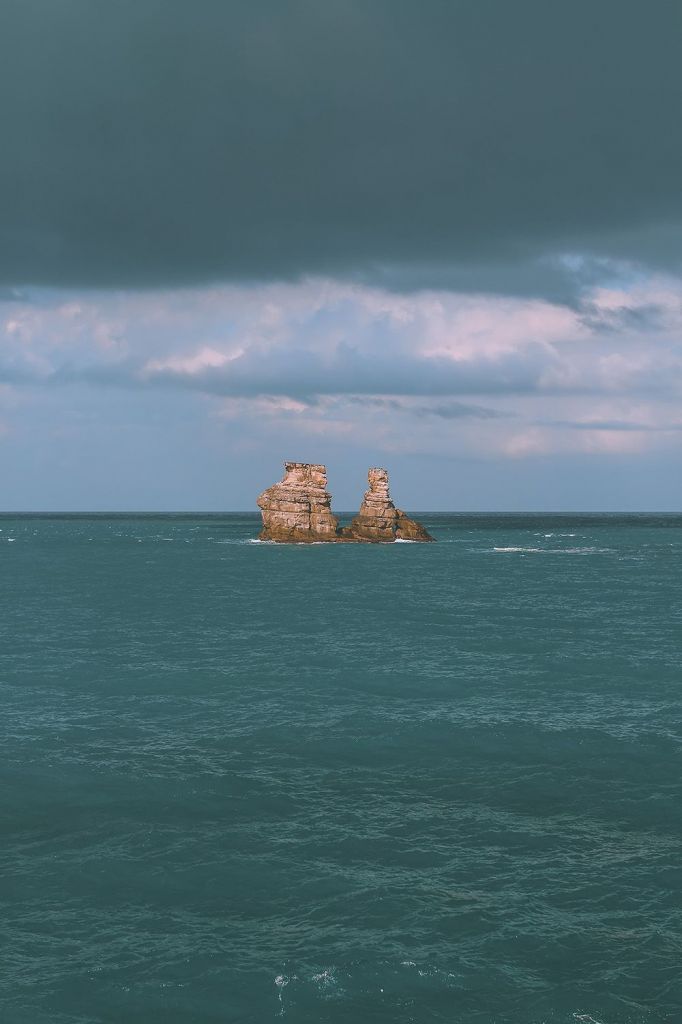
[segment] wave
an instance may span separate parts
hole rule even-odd
[[[553,554],[584,554],[609,553],[614,550],[610,548],[601,548],[589,546],[583,547],[549,548],[518,546],[495,546],[492,550],[499,553],[530,553]]]
[[[542,536],[546,539],[552,538],[554,537],[573,538],[577,536],[577,533],[555,532],[543,533],[535,532],[533,536]]]

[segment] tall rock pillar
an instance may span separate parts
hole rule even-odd
[[[331,496],[327,490],[326,466],[319,464],[309,464],[286,461],[283,480],[265,490],[256,501],[261,510],[263,523],[260,539],[284,542],[309,543],[319,541],[331,541],[337,539],[338,523],[331,510]]]
[[[390,497],[389,490],[388,471],[382,468],[370,468],[368,472],[369,489],[365,493],[359,513],[352,521],[347,531],[350,536],[359,540],[382,542],[389,542],[397,540],[433,541],[433,539],[423,526],[405,515],[401,510],[396,508]]]

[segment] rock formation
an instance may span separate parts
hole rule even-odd
[[[372,542],[389,542],[397,540],[432,541],[433,539],[421,524],[411,519],[401,510],[396,508],[390,497],[387,471],[382,468],[371,468],[368,473],[369,488],[365,495],[359,512],[347,529],[353,539]]]
[[[331,496],[327,490],[326,469],[324,465],[286,462],[284,479],[261,493],[257,501],[262,513],[263,527],[260,540],[295,543],[329,542],[384,543],[399,540],[430,541],[434,540],[423,527],[394,506],[389,494],[387,470],[377,468],[369,469],[369,489],[365,494],[360,511],[348,527],[340,528],[331,508]]]
[[[259,496],[257,503],[262,512],[263,526],[259,539],[285,542],[299,542],[332,541],[337,537],[338,523],[331,510],[331,496],[327,490],[326,469],[325,465],[285,462],[285,476],[281,482],[270,487]]]

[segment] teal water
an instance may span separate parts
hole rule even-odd
[[[527,1024],[655,1024],[682,1020],[682,517],[424,516],[437,545],[291,547],[249,543],[259,527],[255,516],[229,516],[23,517],[0,518],[0,695],[2,714],[0,888],[0,1020],[5,1024],[208,1024],[213,1022]]]

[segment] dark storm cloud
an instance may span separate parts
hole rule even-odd
[[[454,420],[471,418],[478,419],[492,419],[507,418],[511,414],[482,406],[455,401],[431,405],[407,405],[397,399],[381,397],[352,395],[345,398],[348,403],[366,408],[384,409],[393,412],[405,413],[422,418],[427,417],[435,417],[447,420]]]
[[[682,431],[682,423],[673,421],[667,421],[661,424],[652,424],[635,421],[613,420],[603,420],[589,419],[584,421],[561,420],[539,420],[535,422],[541,426],[580,431],[631,432],[645,432],[659,433],[678,432]]]
[[[507,418],[512,414],[480,406],[456,402],[452,402],[429,406],[419,406],[414,411],[416,415],[423,417],[433,416],[447,420],[455,420],[463,418],[494,419]]]
[[[264,354],[256,350],[247,352],[223,366],[210,366],[191,372],[171,366],[146,369],[134,361],[85,365],[63,363],[46,375],[34,374],[35,379],[53,386],[83,382],[100,386],[187,389],[215,396],[245,398],[284,396],[313,406],[321,396],[334,397],[348,395],[448,396],[457,394],[518,395],[532,394],[543,390],[542,375],[556,360],[541,346],[529,346],[527,350],[492,360],[480,358],[458,364],[446,358],[422,358],[405,353],[400,359],[387,354],[361,352],[341,343],[332,354],[323,356],[308,350],[289,348]],[[441,406],[440,418],[455,418],[455,411]]]
[[[3,0],[0,10],[0,84],[3,158],[0,162],[0,279],[6,283],[130,286],[199,282],[219,278],[270,279],[324,272],[403,287],[438,286],[528,291],[565,298],[567,269],[549,258],[563,250],[678,264],[682,215],[682,135],[680,131],[682,5],[662,0],[575,0],[563,4],[540,0],[207,0]]]
[[[24,292],[17,288],[0,286],[0,303],[12,303],[28,301]]]
[[[617,308],[601,309],[588,302],[582,302],[580,320],[589,329],[602,333],[617,333],[630,331],[663,330],[667,326],[670,311],[664,306],[652,303],[634,308],[626,305]]]

